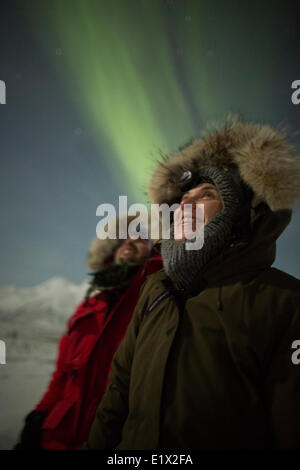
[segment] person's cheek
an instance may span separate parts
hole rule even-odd
[[[208,222],[209,223],[213,216],[215,209],[215,204],[213,203],[206,203],[204,206],[204,224],[205,226]]]
[[[205,206],[204,213],[204,217],[205,225],[211,221],[221,210],[222,209],[222,205],[220,201],[215,201],[211,203],[209,203]]]
[[[178,240],[178,233],[179,225],[181,222],[181,211],[179,208],[175,210],[174,215],[174,232],[175,240]]]
[[[181,227],[180,226],[182,222],[181,215],[181,209],[179,208],[174,211],[174,232],[175,240],[179,240],[182,239]]]
[[[177,225],[180,223],[181,223],[181,209],[179,208],[175,210],[174,215],[174,224]]]

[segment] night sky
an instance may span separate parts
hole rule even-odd
[[[96,209],[101,202],[117,204],[119,195],[127,194],[129,203],[146,202],[145,189],[160,149],[166,152],[173,151],[198,133],[210,122],[223,119],[230,113],[239,113],[246,119],[277,125],[284,122],[292,141],[300,149],[300,107],[291,103],[292,82],[300,78],[299,2],[265,1],[240,2],[201,0],[71,0],[14,1],[1,1],[0,24],[0,79],[6,83],[6,105],[0,105],[1,170],[0,192],[1,220],[0,284],[32,286],[59,274],[77,283],[86,277],[85,259],[90,240],[94,237],[97,222]],[[300,277],[299,250],[300,212],[299,206],[294,213],[292,222],[279,241],[275,266],[295,276]]]

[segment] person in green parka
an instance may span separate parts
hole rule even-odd
[[[153,203],[204,205],[204,246],[198,250],[186,250],[185,236],[174,238],[174,222],[171,228],[172,238],[161,242],[164,269],[149,277],[143,288],[124,340],[114,356],[110,385],[99,406],[85,449],[92,450],[103,449],[135,450],[150,449],[172,450],[203,449],[300,449],[300,364],[292,360],[296,340],[300,340],[300,281],[273,266],[276,252],[276,240],[290,222],[293,208],[300,196],[300,178],[299,159],[283,134],[267,125],[246,123],[238,119],[232,119],[223,126],[186,145],[173,155],[165,156],[155,171],[149,186],[149,194]],[[184,220],[174,217],[175,222],[184,225]]]

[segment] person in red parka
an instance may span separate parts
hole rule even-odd
[[[143,238],[122,240],[100,240],[96,238],[92,243],[89,254],[88,265],[93,272],[93,278],[85,299],[81,302],[68,322],[66,331],[60,339],[58,356],[55,370],[46,392],[35,408],[25,419],[25,424],[18,443],[13,449],[18,450],[32,450],[43,449],[56,450],[79,449],[87,439],[98,406],[109,382],[109,377],[113,355],[124,337],[138,299],[140,290],[147,276],[162,268],[160,253],[152,248],[152,241]]]

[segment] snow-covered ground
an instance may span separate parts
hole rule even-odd
[[[0,340],[4,341],[6,346],[6,364],[0,364],[0,449],[10,449],[15,444],[23,424],[24,417],[40,399],[45,390],[52,373],[56,356],[58,339],[63,332],[68,318],[74,311],[77,304],[82,300],[87,288],[86,281],[79,285],[72,284],[64,278],[56,277],[32,288],[21,288],[13,286],[0,287]]]

